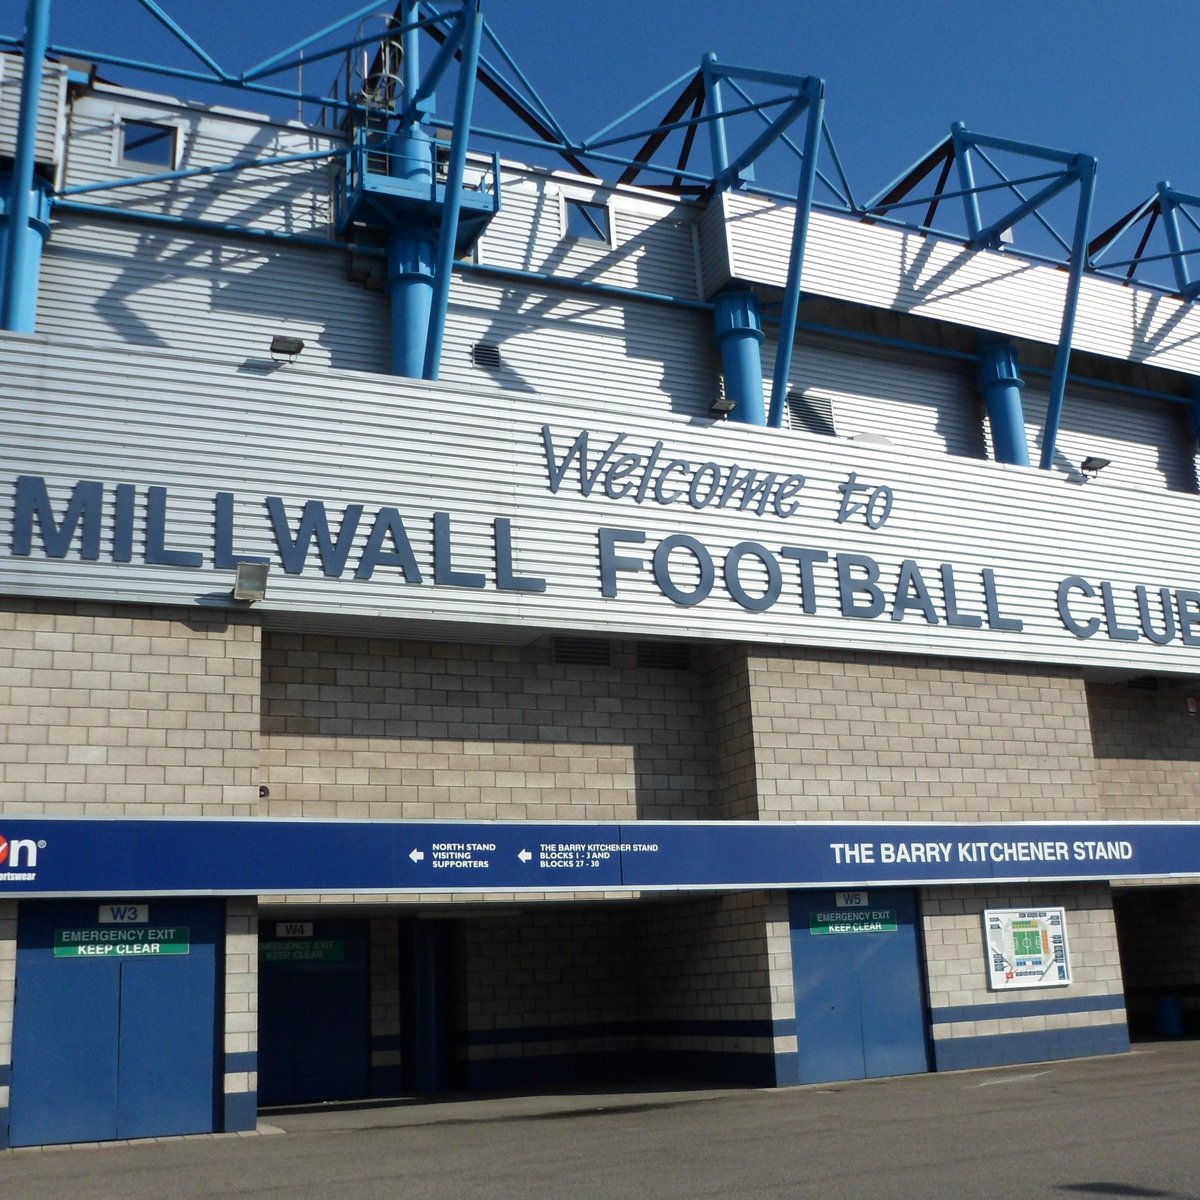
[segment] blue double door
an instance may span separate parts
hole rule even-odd
[[[223,903],[210,901],[141,901],[148,911],[136,926],[104,923],[103,906],[94,901],[23,903],[20,908],[12,1060],[9,1140],[13,1146],[121,1139],[214,1131],[217,1125],[219,1027],[221,1018],[218,986],[223,977]],[[159,939],[156,951],[106,956],[72,953],[73,948],[107,945],[114,929],[144,929],[133,937],[137,943],[167,930],[175,940]],[[127,910],[137,904],[123,901],[107,907]]]
[[[856,893],[795,891],[789,899],[800,1083],[815,1083],[925,1072],[929,1069],[928,1031],[922,951],[915,894],[907,889],[871,889]]]

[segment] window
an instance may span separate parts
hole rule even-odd
[[[565,201],[565,214],[566,236],[611,244],[611,233],[608,207],[604,203],[567,197]]]
[[[123,120],[120,125],[120,162],[165,170],[173,170],[176,163],[176,143],[177,131],[175,127],[134,120]]]

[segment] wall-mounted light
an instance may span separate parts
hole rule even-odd
[[[1080,464],[1080,470],[1089,477],[1094,479],[1100,471],[1111,464],[1111,460],[1102,457],[1088,455]]]
[[[277,364],[285,360],[290,363],[294,361],[304,349],[305,343],[300,338],[278,334],[273,336],[270,345],[270,353],[272,358]]]
[[[711,404],[709,408],[709,415],[715,418],[726,416],[736,408],[736,401],[727,396],[718,396]]]
[[[269,569],[269,563],[249,562],[244,561],[237,564],[234,585],[232,592],[232,599],[252,604],[261,601],[265,598]]]

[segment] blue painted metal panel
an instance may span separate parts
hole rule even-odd
[[[1125,997],[1121,992],[1108,995],[1010,1001],[984,1004],[945,1006],[931,1010],[931,1020],[934,1025],[967,1021],[979,1021],[1091,1012],[1114,1011],[1125,1008]]]
[[[584,823],[254,820],[145,820],[13,817],[0,824],[0,898],[62,895],[221,894],[499,890],[668,889],[912,885],[922,883],[1039,881],[1200,875],[1200,822],[1130,822],[970,824],[767,822]]]
[[[870,933],[813,934],[814,914],[836,908],[832,892],[792,893],[790,906],[800,1082],[808,1083],[924,1072],[929,1066],[920,950],[916,930],[916,909],[913,894],[907,891],[871,889],[870,908],[894,911],[897,929]]]
[[[216,1128],[218,1041],[217,985],[220,980],[222,905],[179,902],[170,905],[155,901],[150,906],[152,923],[186,926],[189,930],[189,954],[170,958],[130,960],[121,965],[118,1137],[129,1138],[210,1132]]]
[[[120,963],[110,959],[54,959],[54,929],[95,922],[95,904],[22,905],[18,933],[16,1009],[14,1013],[10,1140],[16,1146],[114,1139],[118,1136],[118,1042]]]
[[[1123,1053],[1131,1049],[1125,1023],[1103,1026],[1082,1026],[1066,1029],[1033,1031],[1022,1033],[988,1035],[941,1040],[935,1043],[936,1064],[939,1071],[1050,1061],[1068,1058]]]
[[[314,922],[313,939],[337,941],[344,956],[339,961],[272,962],[267,954],[260,962],[259,987],[259,1100],[264,1106],[362,1098],[369,1094],[369,989],[365,924],[351,921]],[[290,939],[270,937],[272,922],[266,922],[260,931],[261,949],[286,945]]]
[[[222,905],[209,902],[150,903],[151,922],[189,927],[189,954],[150,959],[54,958],[54,937],[56,929],[97,927],[95,901],[22,906],[18,947],[12,1106],[12,1144],[29,1145],[208,1132],[214,1130],[216,1088],[217,992]]]
[[[862,1017],[860,1009],[856,938],[812,936],[809,928],[810,910],[832,905],[832,897],[820,892],[816,897],[791,897],[793,965],[800,1083],[866,1078]]]
[[[911,891],[871,890],[871,906],[896,910],[898,929],[893,933],[855,935],[843,939],[859,945],[859,998],[862,1020],[864,1055],[867,1077],[875,1077],[924,1072],[929,1069],[929,1059],[924,984],[915,897]]]

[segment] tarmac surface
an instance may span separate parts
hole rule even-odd
[[[993,1069],[771,1090],[657,1090],[384,1102],[263,1112],[257,1133],[0,1152],[0,1196],[7,1200],[204,1200],[245,1197],[275,1200],[476,1200],[667,1200],[808,1200],[1028,1200],[1114,1197],[1200,1200],[1200,1042],[1141,1044],[1129,1055]]]

